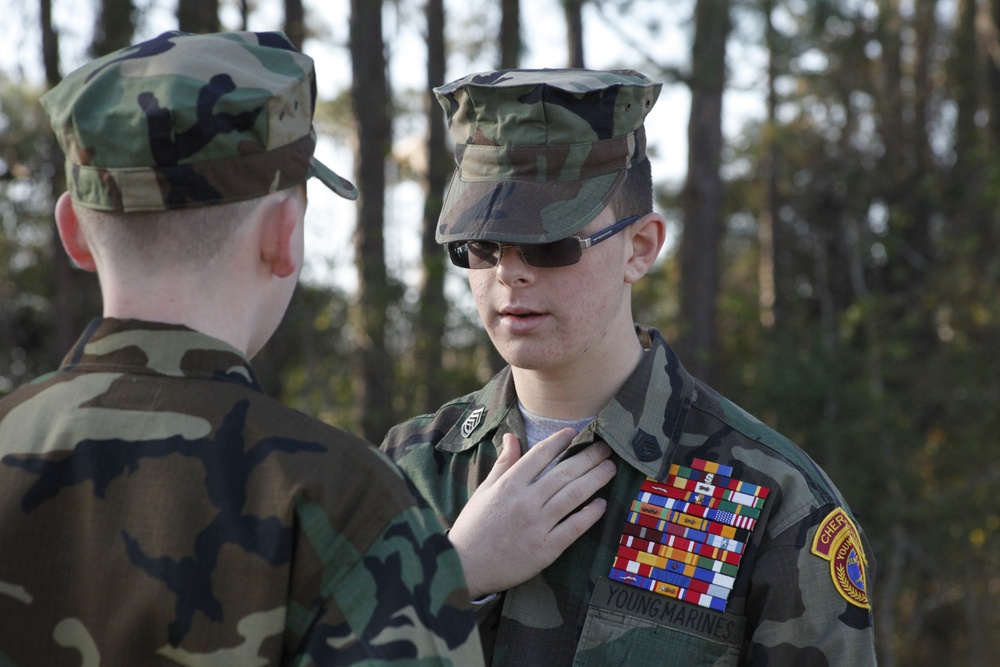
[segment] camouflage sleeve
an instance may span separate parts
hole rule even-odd
[[[299,509],[303,535],[324,564],[317,581],[310,582],[289,609],[289,624],[301,639],[293,664],[301,666],[398,664],[461,667],[483,665],[481,646],[458,556],[429,509],[424,506],[412,506],[399,513],[363,553],[358,553],[327,521],[325,512],[315,504],[303,502]]]
[[[868,583],[873,578],[874,561],[867,556],[871,551],[863,534],[846,512],[838,507],[828,505],[813,511],[803,520],[785,529],[761,549],[754,566],[747,608],[749,627],[753,628],[746,664],[783,664],[863,667],[876,664],[872,616],[868,598]]]

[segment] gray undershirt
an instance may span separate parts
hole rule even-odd
[[[528,449],[553,434],[564,428],[572,428],[579,433],[592,421],[594,416],[576,420],[562,420],[549,418],[534,414],[525,409],[522,403],[518,400],[518,406],[525,426],[526,444]],[[539,477],[549,471],[559,461],[558,457],[543,470]]]

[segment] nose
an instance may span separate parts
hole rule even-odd
[[[498,251],[498,264],[503,258],[505,253],[504,251],[509,248],[512,249],[516,249],[518,255],[523,262],[524,260],[524,256],[523,251],[519,245],[515,244],[511,244],[497,243]]]
[[[520,246],[513,244],[501,244],[499,251],[500,255],[496,267],[498,280],[506,284],[521,284],[533,281],[534,275],[534,269],[525,260]],[[504,252],[509,248],[513,252]]]

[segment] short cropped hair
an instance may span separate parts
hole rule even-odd
[[[89,243],[100,247],[111,261],[133,263],[149,263],[156,266],[193,267],[204,265],[220,252],[242,222],[249,217],[261,201],[261,197],[224,204],[182,209],[124,214],[99,211],[75,205],[74,210]]]
[[[616,220],[622,220],[629,217],[645,215],[653,211],[653,194],[650,160],[646,159],[626,171],[626,178],[612,199],[610,204]]]

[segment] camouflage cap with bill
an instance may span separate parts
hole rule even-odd
[[[588,224],[607,206],[625,178],[626,171],[646,159],[644,121],[657,98],[662,85],[633,70],[544,69],[540,70],[509,70],[473,74],[434,90],[448,117],[451,135],[455,141],[456,166],[435,236],[439,243],[476,239],[521,243],[542,243],[565,238]]]
[[[75,203],[93,209],[126,213],[196,207],[256,198],[303,182],[313,175],[342,197],[357,199],[356,188],[313,157],[317,138],[312,123],[316,100],[316,82],[313,60],[296,49],[282,32],[237,32],[197,35],[173,31],[106,55],[73,72],[41,98],[66,159],[67,186]]]

